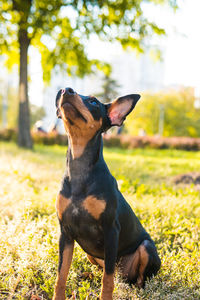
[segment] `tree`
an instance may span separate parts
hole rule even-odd
[[[131,1],[127,0],[119,0],[115,1],[111,0],[104,1],[100,0],[44,0],[0,0],[0,54],[6,54],[7,58],[7,66],[10,67],[15,63],[19,63],[19,114],[18,121],[19,133],[18,142],[20,146],[31,148],[32,144],[30,132],[30,123],[28,93],[28,74],[27,70],[28,60],[28,50],[31,45],[37,48],[41,54],[44,80],[50,80],[51,70],[56,67],[62,68],[70,74],[74,74],[77,76],[82,76],[93,71],[95,66],[109,73],[109,66],[96,60],[89,60],[86,53],[84,45],[88,38],[93,34],[97,34],[104,40],[111,41],[116,40],[120,42],[125,48],[130,46],[140,51],[144,51],[145,45],[145,38],[154,34],[165,34],[164,30],[160,28],[153,22],[148,21],[143,12],[141,6],[143,2],[147,3],[164,4],[170,5],[176,8],[176,0],[135,0]]]
[[[4,118],[6,119],[6,127],[11,128],[16,128],[17,122],[17,118],[18,110],[16,98],[17,91],[16,88],[9,86],[6,91],[7,97],[6,109],[4,113],[3,112],[3,99],[5,96],[5,92],[4,90],[0,90],[0,127],[3,127],[3,114],[5,114]],[[30,107],[30,126],[32,127],[36,122],[37,121],[42,119],[45,115],[44,109],[35,105],[31,104]]]
[[[120,87],[120,86],[115,79],[111,78],[110,75],[106,74],[105,74],[103,78],[102,92],[95,95],[98,97],[105,103],[105,102],[109,102],[116,98],[118,95],[118,90]]]

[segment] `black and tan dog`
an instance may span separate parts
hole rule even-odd
[[[102,148],[103,147],[101,134],[114,125],[120,126],[128,114],[132,111],[140,97],[136,94],[120,97],[110,104],[103,104],[93,97],[79,95],[70,88],[59,90],[56,98],[57,114],[63,120],[68,136],[68,146],[66,170],[56,204],[58,216],[61,228],[61,233],[59,245],[59,266],[54,296],[54,300],[65,300],[65,286],[72,259],[74,243],[75,240],[88,255],[90,262],[104,268],[100,299],[107,300],[112,299],[114,284],[114,274],[116,263],[121,270],[123,276],[129,283],[133,283],[142,288],[146,279],[156,274],[160,267],[160,261],[154,243],[118,189],[116,180],[109,171],[103,157]]]

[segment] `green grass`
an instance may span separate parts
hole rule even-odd
[[[105,158],[112,172],[117,179],[123,193],[147,230],[155,241],[162,261],[162,267],[158,275],[147,283],[146,288],[139,290],[134,287],[130,287],[123,282],[118,273],[115,277],[115,284],[114,299],[200,299],[200,251],[199,247],[200,235],[200,194],[195,186],[174,186],[172,178],[178,174],[200,170],[200,153],[170,150],[144,150],[140,149],[134,150],[105,149]],[[55,199],[58,191],[65,166],[65,147],[57,146],[35,146],[35,151],[27,151],[19,149],[13,143],[0,143],[0,180],[1,184],[0,195],[0,299],[30,299],[32,295],[37,295],[44,299],[51,299],[55,280],[58,261],[58,244],[59,228],[55,210]],[[72,266],[66,288],[66,298],[73,294],[76,299],[97,299],[100,290],[102,272],[88,262],[85,253],[76,245]]]

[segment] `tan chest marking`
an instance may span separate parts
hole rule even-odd
[[[101,214],[104,212],[106,205],[106,204],[105,200],[99,199],[98,199],[94,196],[90,195],[84,200],[82,205],[89,213],[90,214],[97,220],[99,219]]]
[[[63,195],[59,194],[58,194],[56,202],[56,208],[58,215],[58,216],[60,220],[62,219],[62,215],[63,213],[67,208],[70,204],[71,203],[71,199],[69,198],[65,198]]]

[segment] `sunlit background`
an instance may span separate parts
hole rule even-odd
[[[93,95],[104,102],[110,102],[117,97],[132,93],[140,93],[142,97],[121,127],[113,127],[103,135],[104,144],[103,155],[111,173],[116,179],[120,190],[155,243],[162,262],[160,272],[141,289],[125,283],[117,271],[115,277],[114,299],[126,299],[167,300],[171,299],[200,300],[200,218],[200,33],[200,0],[73,0],[0,0],[0,299],[10,299],[50,300],[53,296],[58,263],[58,244],[60,229],[56,215],[55,204],[63,174],[70,174],[69,183],[71,188],[73,172],[66,170],[66,159],[67,137],[61,120],[56,118],[55,98],[58,90],[63,87],[71,87],[80,94]],[[102,270],[90,264],[81,248],[76,244],[73,258],[66,287],[66,299],[82,299],[97,300],[101,288]],[[88,175],[96,164],[91,161],[89,169],[79,168],[82,185],[80,196],[76,193],[76,198],[81,201],[87,197],[87,193],[93,193],[93,186],[88,189]],[[28,65],[28,89],[26,72],[19,72],[19,44],[24,50],[24,55],[20,65],[26,70]],[[31,41],[29,48],[25,37],[20,39],[20,29],[24,29]],[[103,198],[104,179],[100,182],[97,175],[98,190],[102,188],[101,198]],[[75,69],[81,76],[68,76]],[[88,162],[90,161],[90,151],[84,151]],[[129,45],[126,50],[116,40]],[[104,41],[99,38],[105,30]],[[78,164],[86,157],[80,156]],[[88,25],[89,31],[88,37],[85,32]],[[98,25],[95,32],[93,24]],[[140,52],[142,43],[146,44]],[[105,16],[105,23],[100,23]],[[106,28],[101,24],[109,24]],[[26,61],[28,48],[28,64]],[[25,15],[25,25],[22,21]]]
[[[147,48],[145,54],[140,54],[132,50],[123,50],[120,44],[116,42],[109,43],[101,41],[97,36],[91,35],[89,40],[85,41],[85,48],[88,54],[89,58],[98,59],[109,63],[112,68],[112,72],[109,77],[114,80],[114,87],[110,87],[116,90],[116,96],[131,93],[142,93],[151,96],[156,93],[155,101],[157,101],[159,93],[169,93],[176,94],[176,99],[180,91],[187,90],[190,95],[190,101],[196,112],[200,112],[200,45],[199,36],[200,20],[199,16],[200,4],[199,0],[186,0],[184,1],[179,1],[179,8],[175,11],[168,7],[156,6],[152,4],[143,4],[143,9],[147,17],[166,30],[167,35],[163,37],[149,37],[146,42]],[[41,116],[43,127],[48,132],[52,126],[56,121],[54,99],[59,88],[69,86],[75,89],[79,93],[87,95],[98,95],[103,93],[102,87],[106,80],[100,71],[88,76],[81,78],[68,76],[65,72],[60,72],[52,71],[52,77],[50,82],[47,86],[43,82],[43,74],[41,64],[41,57],[39,51],[32,46],[29,49],[29,100],[34,106],[36,112],[38,107],[42,107],[44,112]],[[12,72],[8,72],[4,65],[4,55],[0,59],[0,83],[1,87],[0,98],[1,104],[4,109],[1,110],[1,127],[13,127],[16,122],[17,116],[9,117],[8,93],[12,93],[17,94],[18,78],[18,66],[13,67]],[[143,128],[150,135],[159,133],[166,136],[179,135],[200,136],[200,132],[198,128],[182,131],[170,131],[164,128],[159,132],[159,123],[154,131]],[[73,21],[73,11],[63,9],[62,14],[70,17]],[[141,124],[135,124],[136,129],[132,132],[135,136],[142,128]],[[50,39],[44,40],[50,48],[55,46]],[[159,56],[154,47],[158,47],[160,51]],[[63,132],[62,126],[59,126],[59,131]],[[159,103],[158,110],[162,110]],[[166,116],[167,110],[164,113]]]

